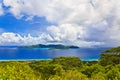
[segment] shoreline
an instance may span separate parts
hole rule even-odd
[[[52,60],[52,58],[47,58],[49,59],[7,59],[9,60],[6,59],[0,60],[0,62],[11,61],[43,61]],[[100,59],[80,59],[83,61],[98,61]]]

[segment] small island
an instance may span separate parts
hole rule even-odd
[[[47,45],[40,44],[36,45],[26,46],[20,46],[20,48],[46,48],[51,50],[54,49],[78,49],[80,47],[76,46],[67,46],[60,44],[51,44]]]

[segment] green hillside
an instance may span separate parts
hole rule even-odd
[[[52,60],[40,61],[10,61],[0,62],[0,80],[120,80],[120,59],[118,55],[114,56],[114,55],[102,54],[100,60],[98,61],[81,61],[81,59],[77,57],[65,57],[53,58]]]
[[[113,52],[120,52],[120,46],[118,47],[112,48],[104,51],[104,53]]]

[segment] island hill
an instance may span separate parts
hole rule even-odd
[[[80,47],[76,46],[67,46],[60,44],[51,44],[47,45],[39,44],[37,45],[25,46],[20,46],[20,48],[40,48],[53,49],[76,49]]]
[[[113,54],[120,55],[120,46],[118,47],[117,47],[106,50],[103,51],[103,54]]]

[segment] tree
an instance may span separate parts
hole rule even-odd
[[[112,54],[101,54],[100,60],[99,61],[100,65],[105,66],[109,65],[113,65],[120,64],[120,55]]]
[[[90,76],[100,73],[98,72],[104,73],[104,69],[101,65],[97,64],[94,64],[90,66],[84,66],[81,70],[82,73],[86,75],[90,78],[92,77]]]
[[[82,60],[81,62],[80,58],[76,57],[61,57],[59,58],[53,58],[53,61],[52,59],[51,64],[58,64],[62,65],[64,70],[72,69],[81,67],[82,65]]]
[[[106,77],[104,73],[98,72],[98,73],[91,76],[90,80],[106,80]]]
[[[117,67],[119,66],[116,66],[114,67],[106,73],[107,79],[110,80],[120,80],[120,68]]]
[[[87,80],[89,79],[85,76],[87,75],[81,74],[83,73],[76,71],[78,70],[69,70],[60,76],[55,75],[55,76],[52,77],[48,80]]]
[[[3,80],[41,80],[40,75],[38,77],[36,74],[26,63],[18,62],[7,62],[9,63],[4,63],[0,64],[0,79]]]

